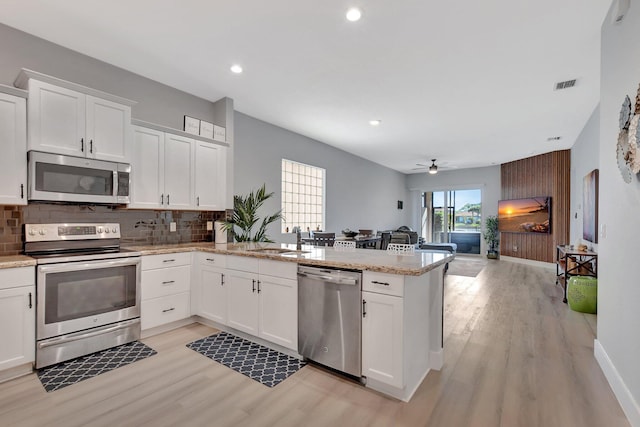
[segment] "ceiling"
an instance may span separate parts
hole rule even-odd
[[[518,2],[510,0],[460,1],[404,0],[276,0],[266,1],[148,0],[3,0],[0,22],[211,101],[227,96],[234,99],[235,110],[312,138],[405,173],[435,157],[442,167],[467,168],[501,163],[572,146],[599,101],[600,61],[600,27],[609,7],[610,0],[533,0]],[[356,23],[345,20],[346,9],[355,6],[362,9],[362,19]],[[574,88],[554,91],[555,82],[578,79]],[[241,64],[245,71],[237,76],[228,70],[233,63]],[[377,128],[368,124],[371,119],[383,120]],[[550,142],[546,139],[558,136],[562,139]]]

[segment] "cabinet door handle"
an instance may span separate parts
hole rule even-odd
[[[164,194],[161,194],[161,205],[164,205]]]
[[[171,308],[162,310],[163,313],[165,313],[175,310],[175,307],[173,307]]]
[[[261,291],[260,285],[261,283],[258,279],[257,284],[257,292],[260,293]]]
[[[197,197],[197,206],[199,206],[199,199],[200,199],[198,195]]]
[[[81,138],[81,152],[84,152],[84,138]]]
[[[252,281],[252,292],[255,293],[256,289],[256,281],[254,278]]]
[[[24,197],[24,184],[22,184],[20,185],[20,189],[21,199],[25,198]]]
[[[366,300],[364,300],[362,301],[363,309],[363,318],[366,317]]]
[[[221,274],[221,285],[224,286],[225,284],[225,275],[223,274]]]
[[[162,284],[164,285],[166,285],[171,284],[176,282],[173,280],[169,280],[171,281],[163,281]]]
[[[391,285],[387,282],[373,281],[370,283],[375,284],[387,286],[389,286]]]
[[[206,258],[206,261],[215,262],[215,259],[210,258]]]
[[[29,300],[29,304],[28,308],[32,309],[31,308],[33,307],[32,302],[32,295],[31,291],[28,295]]]
[[[170,205],[170,196],[168,193],[167,198],[167,205]]]
[[[173,259],[168,259],[161,261],[164,263],[170,262],[174,262],[177,260]]]
[[[90,153],[93,153],[93,141],[91,138],[90,143]]]

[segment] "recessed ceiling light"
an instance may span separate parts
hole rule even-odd
[[[230,69],[231,71],[236,74],[239,74],[243,72],[243,70],[242,66],[238,65],[239,64],[235,64],[230,67]]]
[[[381,124],[381,120],[370,120],[369,123],[372,126],[379,126]]]
[[[355,22],[361,19],[362,13],[359,8],[351,8],[347,11],[346,16],[347,20],[354,22]]]

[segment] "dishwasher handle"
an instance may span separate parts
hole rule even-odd
[[[358,279],[349,277],[342,277],[331,275],[326,275],[318,274],[307,272],[298,272],[298,276],[303,277],[308,277],[312,279],[333,283],[349,285],[358,285]]]

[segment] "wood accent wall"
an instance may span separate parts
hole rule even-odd
[[[571,190],[570,181],[570,150],[561,150],[507,163],[501,165],[501,199],[512,199],[542,196],[551,196],[551,234],[519,233],[501,233],[500,240],[500,254],[507,256],[547,262],[555,262],[556,250],[556,245],[569,243],[570,233],[570,194]]]

